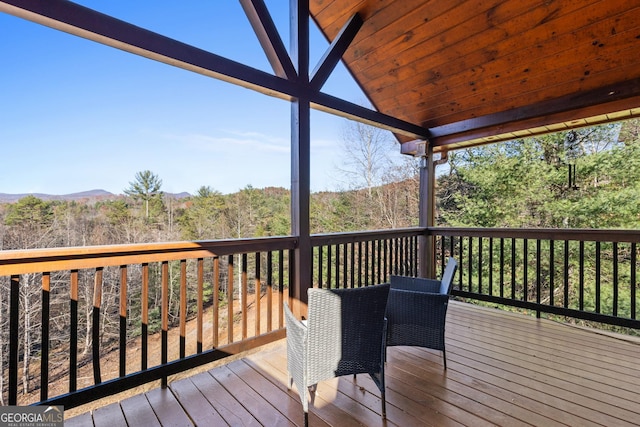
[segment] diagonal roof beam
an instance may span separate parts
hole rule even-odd
[[[111,46],[144,57],[254,90],[261,93],[290,101],[304,93],[308,94],[314,108],[340,116],[378,126],[409,137],[426,139],[429,133],[426,128],[375,111],[369,110],[352,103],[314,91],[300,85],[297,80],[293,81],[284,79],[145,29],[66,0],[0,0],[0,11],[106,45]]]
[[[279,77],[294,81],[297,76],[296,70],[277,30],[269,12],[263,0],[239,0],[260,42],[275,73]]]
[[[355,13],[345,24],[320,60],[318,64],[311,74],[311,87],[315,90],[320,90],[351,43],[364,23],[359,13]]]

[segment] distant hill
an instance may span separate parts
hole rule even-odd
[[[56,195],[37,193],[9,194],[5,193],[0,193],[0,203],[13,203],[29,195],[32,195],[43,200],[85,201],[94,201],[111,200],[123,197],[122,195],[117,195],[101,189],[80,192],[62,195]],[[192,196],[187,192],[175,193],[177,194],[165,193],[169,196],[179,199]]]

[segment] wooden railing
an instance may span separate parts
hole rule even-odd
[[[640,329],[640,323],[638,310],[640,295],[637,279],[638,269],[638,244],[640,240],[640,230],[587,230],[432,228],[427,232],[437,238],[437,257],[441,272],[448,256],[456,257],[459,264],[454,295],[461,297],[532,310],[539,316],[543,313],[631,328]]]
[[[67,248],[23,251],[0,251],[0,358],[3,368],[2,395],[4,404],[58,404],[70,408],[159,379],[164,386],[169,376],[284,337],[282,306],[288,295],[297,240],[292,237]],[[637,280],[639,232],[602,230],[547,230],[444,228],[414,228],[365,232],[312,235],[313,258],[311,286],[324,288],[365,286],[388,281],[391,274],[417,275],[419,270],[418,238],[425,235],[435,236],[437,272],[439,277],[449,255],[458,259],[459,267],[454,283],[454,296],[479,300],[551,314],[639,329]]]
[[[155,380],[166,384],[168,376],[284,337],[282,306],[287,291],[296,240],[290,237],[279,238],[85,247],[21,251],[0,251],[0,282],[3,297],[0,301],[0,341],[3,372],[3,402],[10,405],[39,403],[62,405],[69,408]],[[19,379],[23,385],[19,394]]]
[[[351,233],[340,233],[317,235],[312,236],[312,245],[314,249],[314,264],[312,268],[313,286],[327,288],[342,288],[367,286],[373,284],[388,282],[390,274],[405,275],[417,275],[418,269],[418,236],[424,234],[424,228],[411,228]]]

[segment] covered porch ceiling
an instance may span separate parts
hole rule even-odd
[[[344,62],[375,108],[383,113],[428,129],[430,141],[435,151],[476,145],[593,124],[619,120],[640,115],[640,3],[636,0],[456,0],[444,1],[422,0],[310,0],[311,16],[328,40],[334,40],[349,17],[357,13],[364,23],[343,56]],[[411,141],[407,136],[397,134],[400,142]]]

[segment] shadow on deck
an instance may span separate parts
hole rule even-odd
[[[448,369],[444,372],[440,352],[408,347],[393,347],[389,349],[386,372],[387,421],[380,419],[379,392],[368,376],[344,377],[320,383],[309,419],[310,426],[391,426],[516,425],[625,426],[640,425],[640,341],[511,313],[451,301],[449,308],[446,338]],[[135,426],[302,425],[302,408],[296,391],[287,391],[286,344],[283,340],[237,360],[171,383],[168,389],[155,389],[68,419],[64,426]]]

